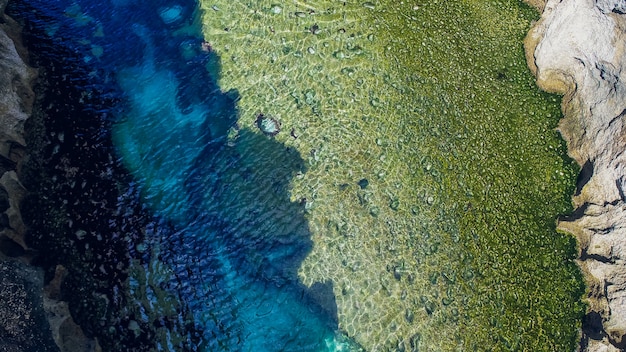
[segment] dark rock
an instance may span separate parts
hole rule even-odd
[[[397,266],[393,268],[393,274],[395,279],[399,281],[401,280],[402,274],[402,269],[399,267]]]
[[[0,23],[5,23],[4,14],[6,6],[7,6],[8,0],[0,0]],[[0,346],[1,348],[1,344]]]
[[[11,239],[7,237],[0,237],[0,252],[5,255],[9,257],[19,257],[24,255],[26,251],[23,247]]]
[[[0,263],[0,309],[0,350],[5,351],[40,352],[59,351],[50,333],[50,327],[43,308],[42,292],[43,288],[43,273],[21,262],[7,261]]]
[[[410,339],[410,351],[413,352],[418,352],[419,350],[419,343],[421,338],[420,334],[414,334]]]
[[[359,179],[358,184],[361,189],[365,189],[369,184],[369,181],[365,178],[364,178],[360,180]]]
[[[10,228],[10,222],[7,214],[6,213],[2,213],[1,215],[0,213],[0,227],[3,228]]]
[[[9,196],[5,189],[1,188],[0,189],[0,212],[5,212],[10,206],[9,200]]]
[[[393,198],[390,202],[390,205],[389,205],[392,210],[394,210],[394,211],[399,209],[399,204],[400,206],[399,200],[397,198]]]
[[[323,283],[319,282],[314,283],[310,288],[309,293],[314,300],[322,309],[329,317],[333,317],[333,323],[338,325],[338,321],[336,319],[338,313],[337,306],[334,294],[332,281],[329,280]]]
[[[405,312],[405,318],[408,323],[413,323],[414,319],[414,314],[411,310],[407,308]]]

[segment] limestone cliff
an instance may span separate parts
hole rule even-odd
[[[541,19],[530,32],[525,43],[530,66],[536,75],[539,86],[544,90],[564,94],[562,109],[564,113],[559,129],[568,144],[569,153],[582,167],[573,201],[576,211],[570,216],[559,220],[558,229],[575,234],[580,245],[578,262],[586,278],[588,289],[588,312],[583,322],[582,351],[617,351],[626,349],[626,153],[626,51],[626,2],[619,0],[549,0],[538,6],[543,12]]]

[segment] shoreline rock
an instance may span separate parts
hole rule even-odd
[[[28,191],[20,181],[22,165],[28,158],[26,150],[25,123],[32,113],[35,100],[34,86],[38,76],[37,70],[28,65],[29,57],[28,52],[22,42],[20,25],[4,13],[8,0],[0,0],[0,208],[0,301],[0,351],[99,351],[98,341],[87,338],[71,317],[67,302],[62,301],[60,296],[53,294],[59,291],[62,275],[58,273],[54,280],[44,287],[44,273],[42,269],[31,264],[35,251],[26,244],[25,237],[27,228],[22,220],[20,206]]]
[[[587,295],[588,311],[583,321],[580,347],[581,351],[621,351],[626,349],[626,217],[626,121],[626,16],[623,2],[608,0],[573,0],[567,1],[547,0],[541,18],[531,30],[525,41],[528,63],[541,89],[563,95],[562,108],[564,116],[558,128],[568,145],[569,155],[582,167],[575,193],[572,198],[575,210],[572,215],[558,219],[558,229],[575,235],[579,244],[579,258],[577,262],[584,275],[588,289]]]
[[[37,74],[36,70],[27,65],[28,59],[18,39],[20,29],[16,22],[3,13],[8,1],[0,0],[0,191],[2,195],[0,221],[0,292],[0,351],[58,351],[50,333],[50,328],[43,305],[43,271],[29,265],[29,249],[24,240],[25,228],[20,216],[19,205],[25,193],[25,189],[18,180],[17,171],[25,154],[24,123],[31,113],[34,99],[33,87]]]

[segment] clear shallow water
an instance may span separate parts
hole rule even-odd
[[[204,13],[193,3],[117,1],[110,2],[31,2],[40,27],[78,57],[71,67],[115,92],[112,101],[99,105],[117,155],[135,181],[121,179],[110,189],[139,189],[142,203],[157,224],[138,229],[142,235],[131,241],[127,280],[128,318],[119,329],[151,339],[161,349],[240,350],[328,350],[358,348],[345,334],[370,350],[443,350],[504,349],[550,350],[573,347],[578,321],[580,285],[572,262],[572,242],[552,229],[554,216],[567,210],[567,199],[574,173],[552,128],[558,114],[557,101],[536,91],[518,46],[532,16],[512,2],[399,4],[319,2],[289,4],[227,2],[203,3]],[[255,125],[259,112],[279,119],[284,130],[273,139],[262,135]],[[121,202],[122,212],[131,218],[136,211]],[[157,319],[165,327],[150,335]],[[211,48],[204,52],[201,30]],[[181,333],[191,324],[195,333]]]
[[[240,125],[253,128],[256,110],[276,115],[291,134],[277,134],[276,139],[298,150],[310,168],[292,181],[291,200],[305,199],[314,245],[298,273],[306,284],[330,278],[334,284],[340,327],[369,350],[422,349],[439,351],[492,350],[574,350],[583,307],[580,301],[584,288],[573,260],[576,254],[573,237],[554,231],[555,216],[570,211],[569,201],[577,168],[565,157],[565,147],[554,130],[560,114],[557,97],[540,93],[527,69],[521,43],[536,13],[518,1],[432,1],[415,3],[389,1],[361,2],[310,1],[290,4],[236,1],[204,2],[204,32],[222,58],[221,87],[239,89]]]

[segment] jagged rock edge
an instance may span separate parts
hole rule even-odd
[[[538,6],[536,1],[526,1],[540,10],[542,16],[529,32],[524,42],[528,66],[537,79],[538,86],[543,90],[563,95],[562,106],[564,117],[560,122],[558,130],[567,142],[569,155],[582,167],[576,194],[572,198],[576,210],[573,215],[560,218],[557,223],[558,230],[573,234],[578,239],[579,255],[577,262],[583,273],[587,287],[586,301],[588,305],[587,315],[583,318],[580,351],[623,351],[626,347],[626,206],[624,196],[624,150],[626,146],[624,120],[624,103],[617,102],[617,113],[606,113],[607,106],[619,99],[610,100],[612,95],[624,94],[622,70],[626,56],[615,40],[611,43],[617,49],[610,61],[599,60],[595,52],[581,52],[584,56],[571,55],[570,59],[578,62],[577,66],[567,66],[560,70],[559,64],[541,59],[550,54],[548,48],[539,53],[538,48],[549,33],[547,28],[554,23],[556,14],[567,15],[567,11],[560,11],[566,6],[577,6],[593,14],[614,22],[613,32],[608,30],[602,35],[623,38],[626,21],[618,1],[571,1],[566,4],[556,0],[548,0]],[[599,85],[610,86],[605,97],[595,101],[585,89],[586,75],[596,78]],[[605,79],[605,67],[617,73]],[[584,25],[571,21],[570,28]],[[554,48],[551,55],[562,55]],[[570,49],[579,49],[574,43]],[[600,71],[595,77],[593,70]]]

